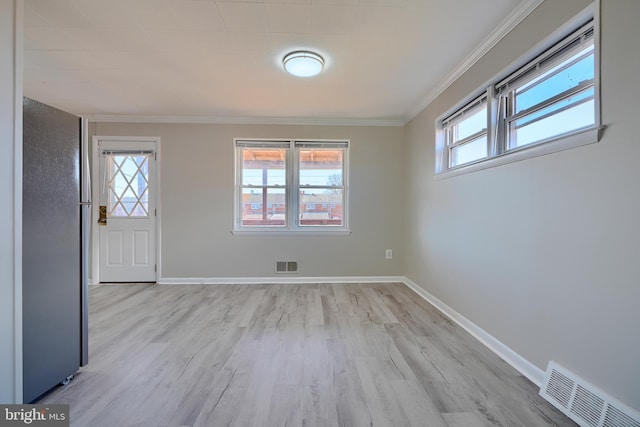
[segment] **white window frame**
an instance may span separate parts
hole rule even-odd
[[[337,236],[350,234],[349,223],[349,158],[350,140],[292,139],[288,140],[276,139],[234,138],[234,154],[235,160],[233,225],[232,234],[241,236],[246,235],[320,235],[324,236],[331,235]],[[284,226],[242,226],[242,150],[248,145],[265,148],[287,148],[286,168],[286,199],[285,211],[286,220]],[[341,226],[333,225],[299,225],[299,189],[304,187],[299,186],[299,162],[301,149],[315,149],[343,149],[343,182],[341,187],[343,191],[343,220]]]
[[[489,131],[490,127],[489,123],[482,129],[464,138],[458,139],[456,133],[457,125],[464,121],[466,117],[474,115],[477,111],[486,107],[488,112],[489,107],[486,94],[483,94],[456,111],[453,115],[449,116],[441,121],[441,125],[444,137],[444,148],[442,154],[445,157],[441,160],[447,169],[462,167],[485,160],[491,156],[491,151],[487,147],[487,156],[476,160],[456,165],[452,165],[453,159],[453,151],[470,143],[480,137],[485,136],[489,143]]]
[[[436,136],[436,147],[435,178],[441,179],[544,155],[598,142],[604,129],[601,123],[600,102],[600,57],[599,2],[594,2],[529,52],[486,83],[479,89],[435,120]],[[519,147],[509,148],[508,120],[513,118],[507,116],[508,92],[504,90],[506,84],[517,81],[521,85],[523,72],[546,56],[552,54],[560,45],[580,33],[588,32],[592,28],[593,32],[594,76],[593,82],[594,94],[594,125],[581,128]],[[447,121],[466,108],[471,102],[485,96],[487,97],[488,147],[488,157],[483,159],[453,167],[449,165],[449,151],[447,143]]]

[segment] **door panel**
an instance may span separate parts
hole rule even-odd
[[[150,242],[150,236],[148,230],[139,230],[134,232],[134,259],[133,263],[137,266],[143,266],[149,264],[150,256],[149,252]]]
[[[106,265],[111,267],[122,266],[123,264],[123,253],[124,249],[123,244],[123,231],[107,231],[107,251],[106,249],[107,256],[107,260]]]
[[[156,282],[156,145],[155,141],[113,141],[103,140],[99,142],[100,178],[100,205],[106,208],[106,222],[100,225],[100,282]]]

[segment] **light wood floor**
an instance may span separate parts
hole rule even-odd
[[[90,362],[67,387],[59,387],[44,398],[40,403],[69,403],[73,426],[269,426],[429,426],[464,427],[487,426],[553,426],[576,425],[539,397],[535,386],[456,325],[402,284],[305,285],[211,285],[175,286],[143,285],[91,287],[90,296]]]

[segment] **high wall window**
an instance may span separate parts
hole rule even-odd
[[[347,141],[257,140],[244,140],[237,139],[235,143],[236,161],[236,197],[234,221],[234,232],[302,232],[306,231],[331,232],[348,232],[347,213],[347,183],[348,151],[349,145]]]
[[[487,117],[487,100],[486,96],[482,96],[458,111],[443,122],[448,153],[448,168],[460,166],[468,163],[487,158],[488,154]]]
[[[473,170],[543,154],[597,141],[600,130],[594,22],[593,15],[589,19],[572,28],[572,32],[541,52],[535,52],[531,59],[499,80],[497,79],[480,93],[436,121],[436,173]]]

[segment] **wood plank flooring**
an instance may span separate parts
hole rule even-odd
[[[90,362],[69,385],[59,387],[42,399],[41,403],[70,403],[72,426],[399,426],[469,427],[482,426],[571,426],[576,425],[538,396],[538,388],[403,284],[202,285],[170,286],[141,284],[124,286],[97,286],[90,289]]]

